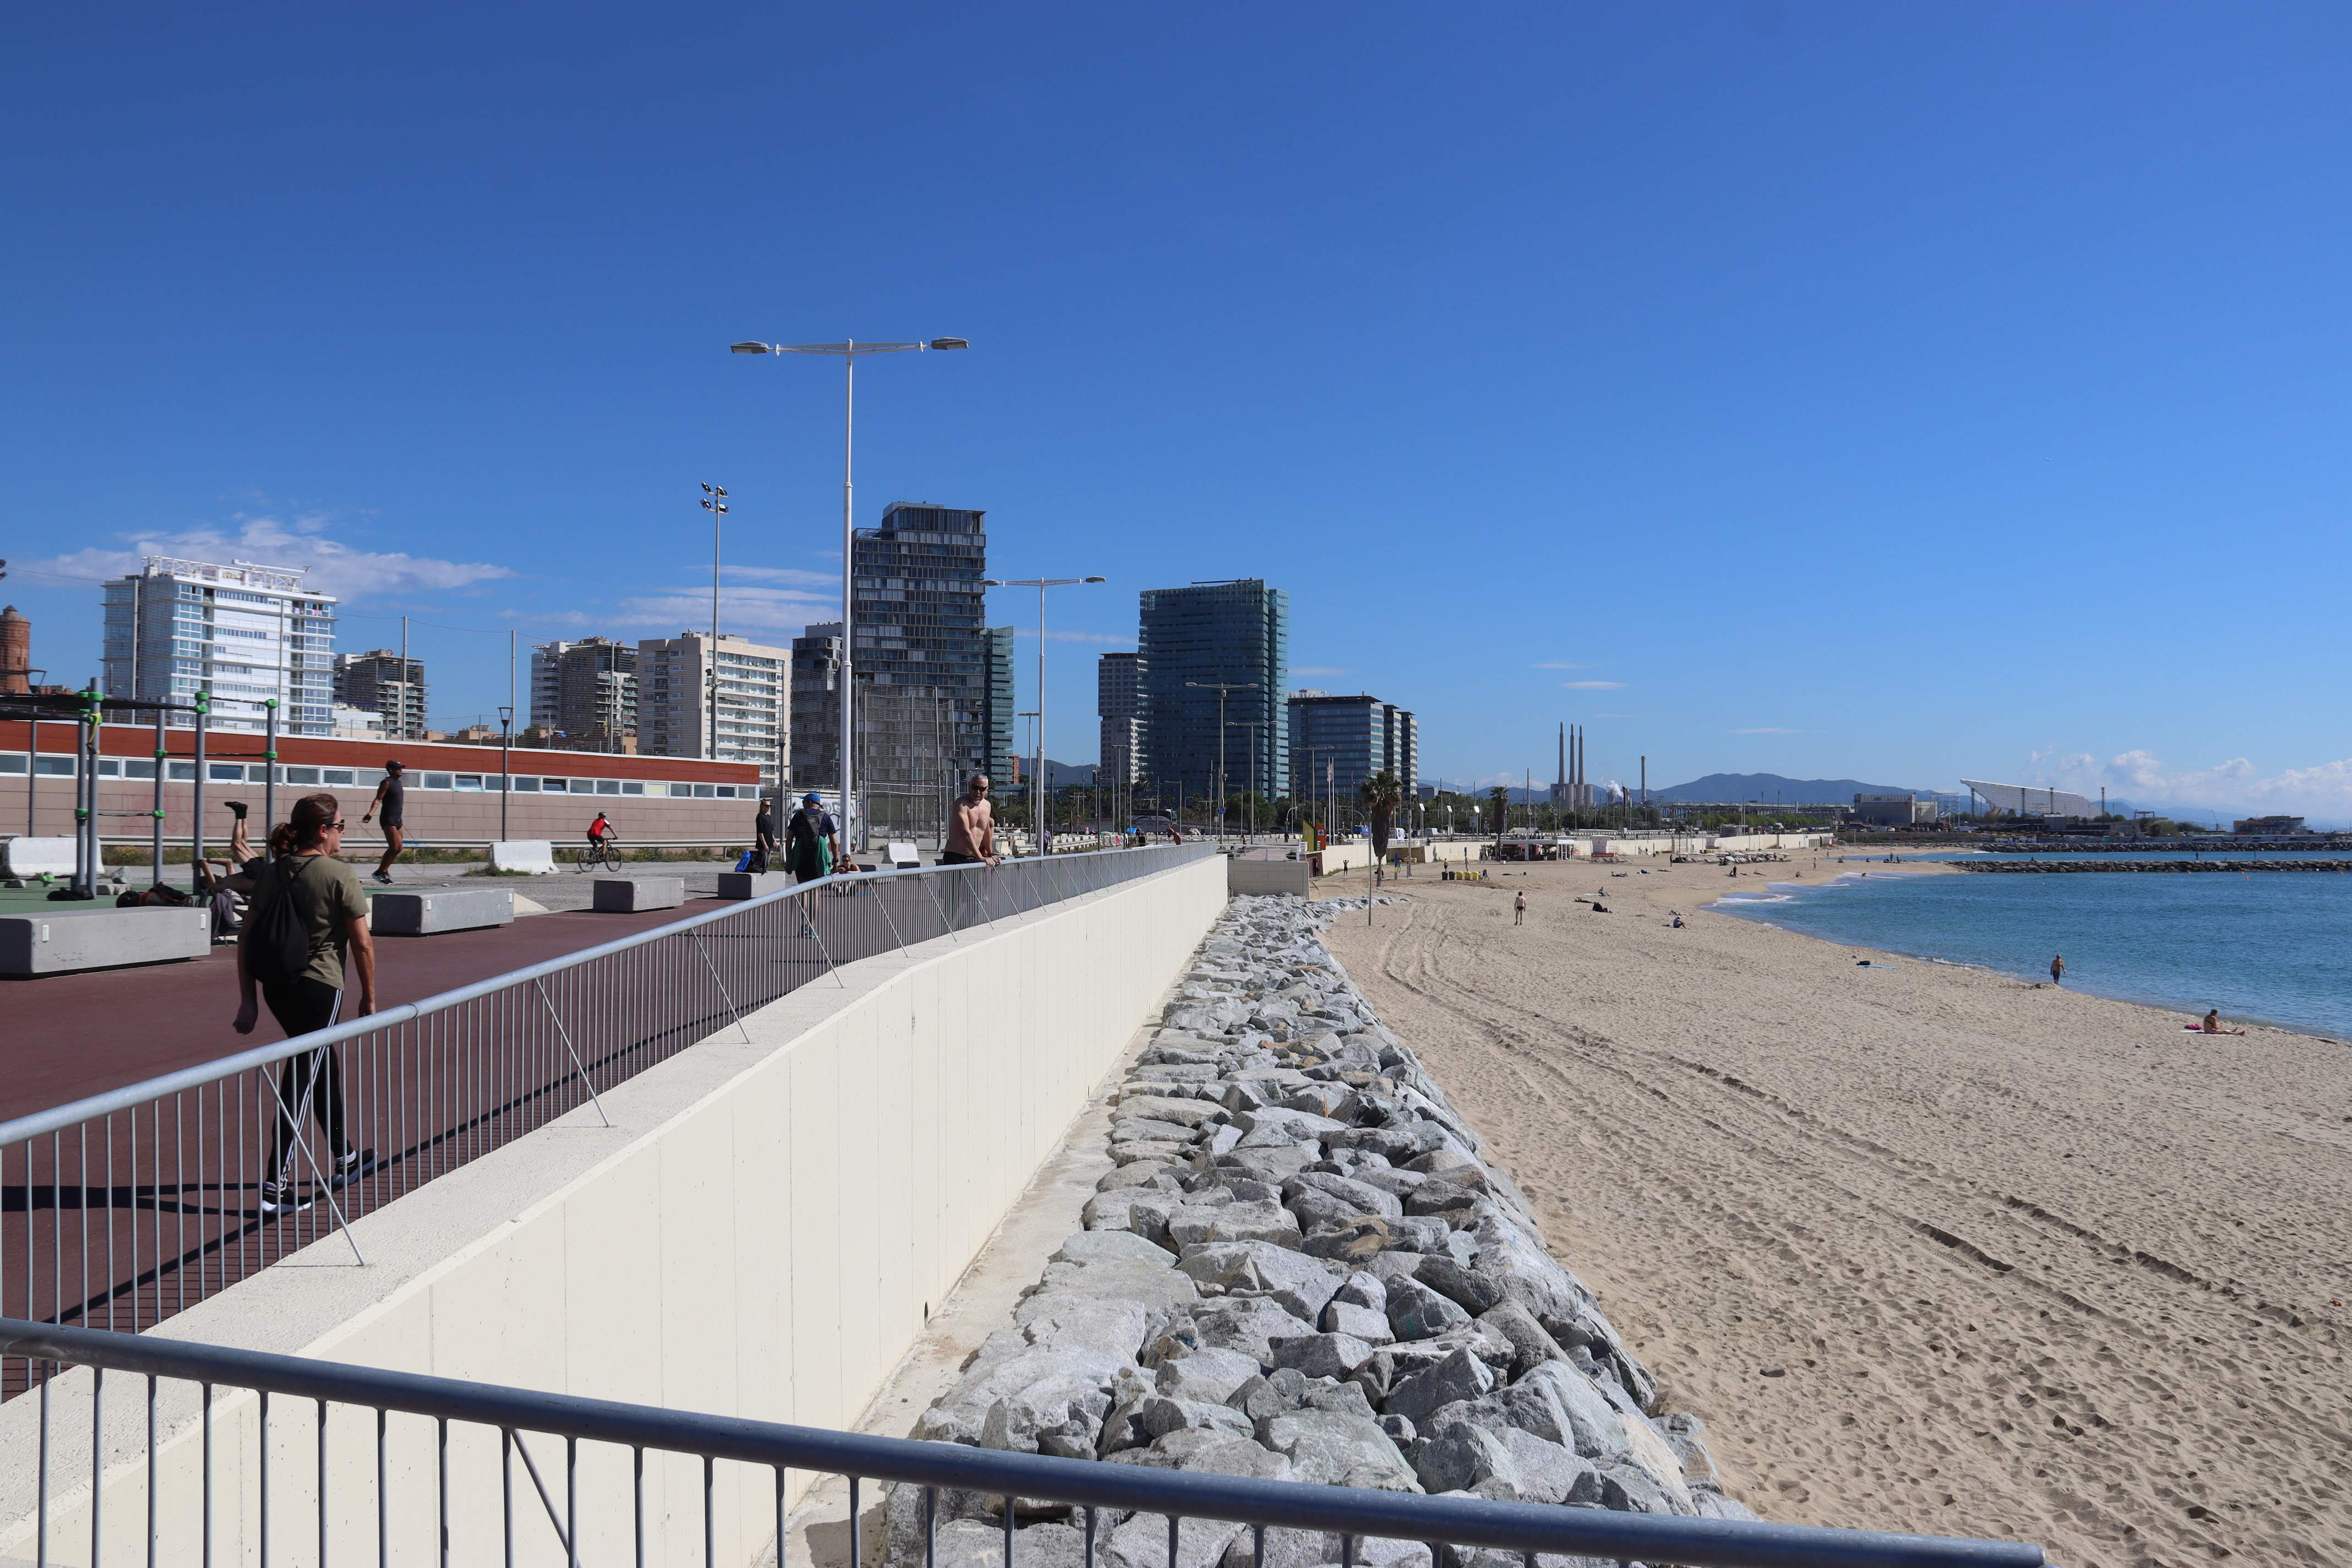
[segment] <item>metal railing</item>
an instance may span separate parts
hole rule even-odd
[[[2033,1568],[2045,1558],[2034,1544],[1657,1515],[1261,1480],[854,1434],[645,1406],[179,1342],[0,1320],[0,1350],[42,1367],[89,1366],[88,1454],[52,1454],[52,1376],[41,1376],[33,1568],[51,1563],[53,1495],[90,1478],[87,1562],[101,1563],[102,1521],[135,1515],[98,1506],[110,1468],[138,1501],[137,1449],[110,1466],[104,1424],[106,1372],[143,1377],[145,1549],[117,1550],[117,1560],[214,1562],[215,1469],[234,1475],[219,1511],[259,1533],[258,1563],[268,1568],[271,1540],[317,1542],[317,1563],[326,1563],[331,1536],[342,1542],[337,1562],[364,1561],[372,1532],[375,1568],[391,1568],[434,1510],[439,1561],[485,1559],[491,1517],[502,1533],[504,1560],[550,1561],[551,1548],[576,1568],[591,1538],[605,1568],[633,1542],[635,1562],[719,1563],[719,1494],[732,1527],[747,1498],[772,1499],[778,1563],[789,1541],[788,1476],[793,1470],[849,1480],[845,1568],[866,1563],[860,1483],[879,1481],[922,1489],[921,1563],[935,1568],[943,1493],[1000,1500],[1003,1568],[1019,1568],[1017,1521],[1066,1515],[1083,1531],[1086,1568],[1095,1568],[1102,1529],[1142,1516],[1165,1517],[1169,1568],[1177,1568],[1184,1521],[1234,1521],[1249,1530],[1255,1563],[1264,1563],[1269,1529],[1338,1537],[1328,1560],[1352,1566],[1361,1541],[1428,1543],[1433,1565],[1449,1561],[1441,1546],[1514,1553],[1535,1568],[1542,1556],[1717,1568]],[[158,1513],[158,1380],[194,1384],[201,1391],[201,1540],[163,1539]],[[698,1521],[682,1508],[646,1505],[647,1452],[699,1460],[699,1553],[669,1535]],[[252,1442],[216,1455],[215,1413],[223,1390],[259,1396]],[[627,1451],[633,1493],[625,1514],[614,1487],[581,1483],[584,1444]],[[296,1402],[274,1445],[298,1460],[272,1508],[270,1396]],[[524,1440],[531,1434],[561,1440],[560,1500]],[[761,1561],[764,1521],[751,1533],[730,1528],[741,1564]],[[373,1423],[345,1419],[341,1452],[333,1452],[334,1405],[374,1412]],[[451,1425],[460,1426],[458,1482],[467,1506],[452,1507]],[[486,1443],[498,1437],[496,1502],[488,1502]],[[894,1557],[887,1568],[913,1568],[910,1538]],[[172,1518],[186,1520],[184,1484]],[[258,1505],[244,1483],[257,1469]],[[517,1454],[531,1491],[518,1488]],[[396,1479],[416,1495],[394,1496]],[[184,1446],[168,1462],[186,1466]]]
[[[974,928],[1203,858],[1209,847],[1173,845],[975,866],[840,875],[769,894],[331,1026],[0,1124],[0,1316],[137,1332],[339,1229],[363,1263],[349,1222],[583,1105],[604,1114],[597,1095],[854,961]],[[0,1354],[0,1400],[28,1386],[26,1363]],[[345,1147],[361,1154],[350,1169],[337,1168]]]

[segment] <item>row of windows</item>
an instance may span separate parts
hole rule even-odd
[[[751,785],[515,775],[511,784],[514,794],[559,794],[705,799],[755,799],[759,792]],[[299,787],[373,786],[373,776],[362,781],[360,769],[278,764],[278,784]],[[408,789],[463,793],[499,791],[499,774],[423,772],[408,773]],[[205,778],[211,784],[267,784],[267,764],[207,761]],[[100,778],[153,781],[155,763],[152,759],[101,758],[97,764]],[[37,758],[37,776],[68,778],[76,775],[76,756],[43,754]],[[195,779],[194,762],[168,759],[167,782],[188,783]],[[0,776],[24,776],[27,771],[25,753],[0,753]]]

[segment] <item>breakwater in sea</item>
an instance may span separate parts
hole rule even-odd
[[[2290,859],[2232,858],[2197,859],[1961,860],[1951,862],[1958,870],[1972,873],[2085,873],[2300,872],[2345,872],[2352,869],[2352,858],[2303,857]]]

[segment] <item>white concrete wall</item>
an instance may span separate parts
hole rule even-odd
[[[838,1429],[857,1418],[1177,974],[1226,900],[1224,860],[1212,857],[1091,898],[843,970],[844,987],[819,981],[603,1098],[614,1129],[579,1113],[423,1188],[355,1226],[369,1269],[334,1237],[165,1324],[159,1334],[421,1373]],[[214,1562],[259,1562],[257,1402],[227,1395],[213,1413]],[[309,1404],[277,1398],[269,1413],[272,1552],[280,1563],[318,1561],[316,1414]],[[102,1561],[143,1564],[147,1498],[140,1380],[119,1376],[107,1384]],[[338,1408],[329,1416],[330,1560],[373,1562],[377,1515],[373,1415]],[[89,1563],[88,1373],[81,1369],[55,1385],[49,1561]],[[488,1565],[502,1554],[499,1435],[451,1428],[451,1561]],[[167,1560],[196,1556],[201,1453],[191,1390],[163,1384],[157,1497]],[[393,1417],[387,1440],[394,1561],[432,1561],[435,1459],[431,1422]],[[684,1567],[702,1561],[700,1463],[648,1454],[644,1479],[649,1561]],[[630,1454],[583,1447],[579,1486],[582,1559],[602,1565],[631,1559]],[[31,1560],[35,1399],[0,1405],[0,1557]],[[770,1473],[721,1464],[717,1478],[718,1561],[752,1563],[773,1537],[776,1480]],[[545,1565],[564,1558],[520,1463],[514,1469],[519,1558]],[[562,1509],[563,1446],[543,1436],[529,1441]]]

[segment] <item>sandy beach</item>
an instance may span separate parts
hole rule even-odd
[[[2265,1027],[2219,1039],[2183,1033],[2187,1016],[1980,973],[1852,950],[1702,908],[1738,885],[1714,866],[1503,868],[1485,885],[1401,878],[1384,889],[1405,901],[1335,920],[1328,940],[1392,1026],[1415,1047],[1538,1205],[1547,1234],[1668,1386],[1667,1402],[1699,1413],[1730,1490],[1774,1521],[2035,1539],[2069,1568],[2247,1561],[2263,1564],[2352,1563],[2352,1047]],[[1803,854],[1771,875],[1830,876]],[[1528,923],[1513,927],[1512,893],[1525,888]],[[1605,889],[1608,915],[1574,900]]]

